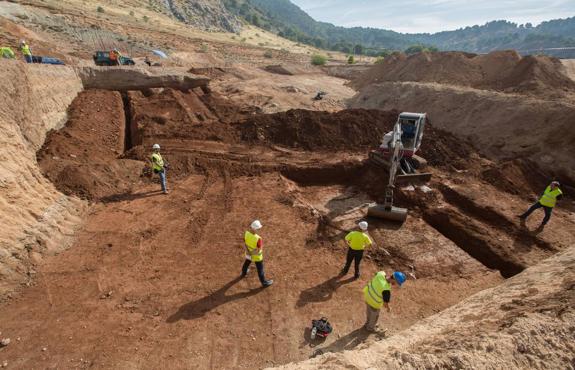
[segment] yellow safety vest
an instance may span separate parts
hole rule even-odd
[[[151,156],[152,163],[153,165],[153,169],[157,171],[162,171],[164,167],[164,162],[162,156],[158,153],[153,153]]]
[[[367,234],[357,231],[351,231],[345,238],[345,239],[349,244],[350,248],[354,250],[364,250],[366,246],[373,244],[370,238]]]
[[[261,238],[259,235],[246,231],[244,236],[246,251],[246,258],[247,258],[254,262],[259,262],[263,261],[263,253],[262,249],[258,248],[257,247],[258,242]]]
[[[29,56],[33,55],[31,53],[30,47],[27,44],[23,44],[25,45],[21,46],[21,50],[23,54],[24,55]]]
[[[10,47],[0,47],[0,56],[4,58],[13,58],[16,56]]]
[[[541,205],[548,207],[553,207],[556,205],[557,197],[562,194],[562,192],[558,187],[553,190],[552,191],[550,186],[548,186],[545,190],[543,195],[542,196],[539,201]]]
[[[386,279],[384,273],[380,271],[374,277],[363,289],[365,301],[366,303],[375,309],[380,309],[383,305],[383,291],[391,291],[391,285]]]

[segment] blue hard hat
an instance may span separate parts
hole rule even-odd
[[[392,277],[393,275],[394,280],[401,286],[407,279],[405,274],[401,272],[395,271],[397,272],[393,272]]]

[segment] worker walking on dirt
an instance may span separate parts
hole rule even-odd
[[[347,274],[353,260],[355,262],[354,266],[355,270],[354,278],[356,279],[360,277],[360,265],[364,252],[365,248],[373,243],[371,239],[366,232],[368,228],[368,223],[364,221],[358,223],[358,225],[361,231],[350,231],[345,238],[348,248],[345,266],[340,273],[340,277]]]
[[[25,40],[21,40],[20,47],[20,49],[27,63],[33,63],[32,53],[30,48],[28,44],[27,44]]]
[[[10,59],[15,59],[15,54],[13,50],[9,47],[0,47],[0,56],[1,58]]]
[[[257,233],[253,233],[250,231],[246,231],[244,235],[244,239],[246,251],[245,256],[245,261],[242,268],[241,277],[245,277],[248,273],[250,264],[254,262],[257,269],[259,279],[263,287],[267,287],[273,284],[273,280],[266,280],[264,271],[263,258],[263,240]],[[258,220],[256,220],[251,223],[251,228],[254,232],[261,229],[263,224]]]
[[[363,288],[365,303],[366,301],[366,322],[364,326],[365,329],[370,332],[376,332],[378,329],[378,321],[381,308],[384,305],[388,312],[392,312],[389,304],[391,299],[391,286],[395,284],[401,286],[406,280],[405,274],[401,272],[394,272],[389,279],[384,271],[378,271],[369,283]]]
[[[153,172],[159,175],[160,180],[163,193],[168,194],[166,175],[167,162],[165,163],[163,158],[160,153],[160,144],[154,144],[152,148],[153,152],[150,158],[151,163]]]
[[[545,190],[537,202],[530,207],[526,212],[518,217],[523,221],[527,219],[531,213],[540,208],[544,209],[545,216],[539,228],[543,228],[547,224],[550,219],[552,211],[556,204],[557,200],[561,199],[563,194],[560,188],[559,189],[560,183],[557,181],[553,181]]]

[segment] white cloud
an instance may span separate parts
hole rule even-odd
[[[575,16],[575,0],[484,0],[480,1],[472,0],[291,0],[317,20],[330,22],[339,25],[351,27],[356,26],[383,28],[405,33],[427,32],[432,33],[485,23],[489,21],[503,19],[522,24],[529,22],[535,25],[546,20]]]

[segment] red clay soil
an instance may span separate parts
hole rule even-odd
[[[384,134],[391,130],[397,119],[398,112],[394,111],[366,110],[361,109],[345,110],[334,113],[309,111],[300,109],[268,115],[258,115],[247,120],[241,125],[242,139],[252,143],[268,143],[306,150],[323,150],[330,151],[334,150],[363,151],[367,148],[373,148],[379,145]]]
[[[518,202],[468,174],[434,169],[434,192],[406,191],[399,201],[414,205],[406,224],[400,227],[380,220],[370,220],[370,233],[376,242],[364,260],[362,277],[357,281],[336,278],[345,256],[343,237],[363,214],[347,216],[348,226],[342,226],[304,199],[314,192],[321,206],[331,210],[336,202],[365,201],[365,192],[351,185],[364,181],[382,192],[382,169],[373,170],[369,179],[358,160],[355,167],[336,166],[354,155],[348,150],[375,144],[394,121],[396,112],[346,111],[333,115],[296,111],[277,116],[265,116],[229,123],[224,120],[244,113],[223,114],[196,92],[181,95],[168,91],[159,94],[131,96],[129,117],[143,143],[130,150],[144,159],[151,141],[158,139],[171,156],[174,152],[193,167],[203,165],[203,171],[186,173],[181,181],[169,172],[170,195],[159,194],[159,185],[139,182],[126,192],[122,176],[138,178],[143,164],[130,172],[129,161],[119,158],[122,148],[122,100],[117,93],[90,91],[80,94],[70,109],[70,121],[66,128],[52,134],[39,156],[43,170],[53,172],[57,186],[94,194],[112,192],[116,180],[116,193],[95,204],[73,248],[38,265],[30,285],[2,305],[2,336],[13,339],[10,345],[0,350],[1,358],[16,368],[256,369],[308,358],[318,350],[339,352],[377,339],[360,329],[365,319],[361,289],[376,270],[413,266],[418,278],[394,293],[392,314],[383,314],[380,322],[394,333],[502,280],[500,275],[477,261],[510,275],[552,253],[546,242],[561,247],[575,240],[568,232],[570,224],[559,209],[549,234],[524,237],[514,214],[528,202]],[[243,233],[254,218],[262,219],[266,274],[275,281],[271,288],[261,289],[253,268],[246,280],[237,278],[243,259]],[[439,144],[426,149],[435,162],[447,166],[448,157],[468,155],[467,146],[429,127],[426,138]],[[325,315],[334,323],[335,331],[325,343],[311,341],[309,335],[310,320]],[[75,181],[58,183],[65,165],[55,158],[70,158],[69,173],[89,168],[90,180],[108,181],[79,187]],[[267,135],[259,147],[242,140],[243,129],[252,133],[255,126]],[[314,190],[285,178],[295,174],[317,185]],[[280,133],[290,132],[286,117],[293,115],[296,135],[285,141]],[[272,144],[317,148],[318,152],[274,148]],[[272,170],[260,173],[247,170],[264,166],[272,162]],[[291,162],[295,168],[303,160],[298,173],[285,171]],[[337,193],[323,183],[327,181],[341,189]],[[488,208],[496,199],[498,210]],[[464,192],[474,188],[475,198]],[[441,188],[442,183],[452,183],[447,189]],[[212,130],[227,127],[230,132]],[[464,184],[450,192],[454,184]],[[306,132],[306,121],[313,130]]]
[[[67,194],[74,194],[84,198],[92,199],[121,191],[127,191],[139,180],[142,164],[138,162],[129,160],[116,160],[123,154],[125,138],[125,120],[122,99],[118,92],[91,90],[80,93],[69,108],[67,124],[63,129],[49,132],[44,145],[37,155],[39,164],[43,172],[56,186],[59,190]]]
[[[575,82],[566,75],[565,69],[560,60],[545,56],[530,56],[522,57],[514,51],[498,51],[485,55],[478,55],[460,52],[420,53],[408,56],[398,53],[392,55],[352,82],[355,88],[360,89],[372,83],[395,81],[433,82],[437,83],[516,93],[533,94],[545,97],[560,95],[566,92],[575,92]]]

